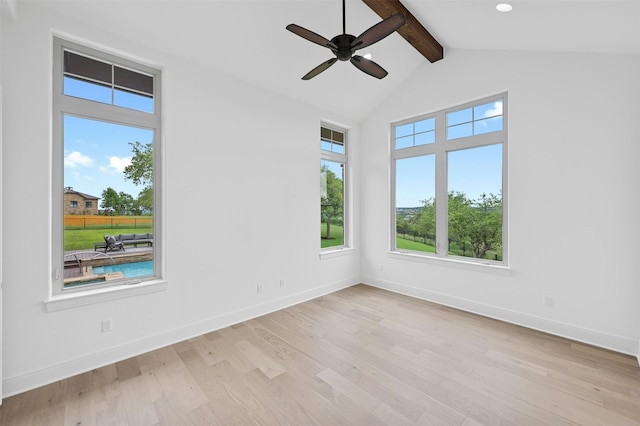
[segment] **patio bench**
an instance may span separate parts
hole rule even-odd
[[[119,234],[114,236],[116,243],[122,243],[122,245],[133,245],[134,247],[138,247],[138,245],[142,245],[153,246],[153,233],[143,233],[141,234]],[[97,251],[98,249],[102,249],[106,252],[108,248],[108,245],[105,240],[104,242],[100,242],[94,243],[94,251]]]

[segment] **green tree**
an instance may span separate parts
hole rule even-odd
[[[502,248],[502,197],[492,194],[487,195],[483,193],[478,200],[474,200],[473,205],[474,217],[469,226],[468,232],[468,236],[472,249],[473,257],[480,258],[484,258],[489,251],[495,251],[501,254]]]
[[[140,192],[137,200],[141,210],[141,215],[145,212],[153,211],[153,189],[150,187],[144,189]]]
[[[448,197],[449,240],[458,242],[464,249],[468,243],[473,258],[484,258],[490,250],[501,254],[502,244],[502,201],[501,196],[491,194],[487,195],[483,193],[478,200],[469,200],[463,192],[449,192]]]
[[[321,195],[321,215],[322,219],[326,225],[326,230],[325,234],[322,238],[327,239],[331,239],[331,222],[334,217],[339,217],[343,214],[344,191],[342,179],[338,178],[334,172],[329,169],[325,164],[321,168],[321,175],[326,185],[326,192]]]
[[[435,199],[431,198],[426,200],[422,200],[423,206],[421,210],[417,214],[414,220],[413,227],[415,234],[423,237],[424,242],[426,243],[427,238],[434,238],[436,232],[435,203]]]
[[[120,211],[118,214],[122,215],[135,214],[135,199],[129,194],[120,191],[119,195],[120,203]]]
[[[396,232],[399,234],[405,235],[409,232],[410,228],[410,223],[408,217],[405,215],[402,216],[398,215],[396,217]]]
[[[136,211],[137,208],[136,201],[131,195],[124,192],[117,193],[113,188],[109,187],[107,189],[103,190],[101,200],[101,207],[107,215],[118,215],[137,214]]]
[[[105,214],[109,215],[116,214],[120,214],[119,211],[121,208],[121,201],[119,195],[113,188],[109,187],[102,191],[101,202],[100,206],[104,211]]]
[[[464,244],[466,244],[470,227],[470,223],[474,220],[474,213],[471,200],[467,199],[466,195],[462,192],[453,192],[453,191],[448,194],[448,236],[450,241],[457,241],[464,249]]]
[[[125,167],[124,172],[125,179],[131,180],[136,185],[140,185],[144,187],[138,197],[138,202],[141,209],[153,211],[153,143],[143,144],[137,141],[128,144],[131,146],[133,155],[131,163]]]

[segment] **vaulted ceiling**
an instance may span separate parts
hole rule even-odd
[[[339,63],[309,82],[299,79],[310,69],[331,57],[329,50],[309,42],[285,30],[286,24],[295,23],[329,38],[342,32],[341,0],[17,0],[17,18],[24,3],[36,3],[51,13],[67,15],[86,25],[94,26],[180,57],[192,62],[263,88],[337,113],[353,120],[360,120],[415,71],[428,73],[432,65],[397,32],[358,54],[370,53],[390,74],[382,80],[371,78],[347,63]],[[445,0],[439,1],[401,0],[403,4],[445,48],[444,62],[449,49],[465,49],[640,54],[640,1],[577,1],[512,0],[513,10],[507,14],[496,11],[497,1],[475,0]],[[346,25],[348,33],[357,35],[382,19],[361,0],[347,0]]]

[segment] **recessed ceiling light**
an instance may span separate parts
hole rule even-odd
[[[501,12],[508,12],[512,10],[512,6],[510,4],[506,3],[501,3],[496,6],[496,9]]]

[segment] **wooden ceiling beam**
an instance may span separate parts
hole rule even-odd
[[[406,19],[407,23],[396,31],[403,37],[417,50],[432,63],[444,58],[444,51],[443,47],[406,8],[399,0],[362,0],[367,5],[383,19],[398,13],[402,14]]]

